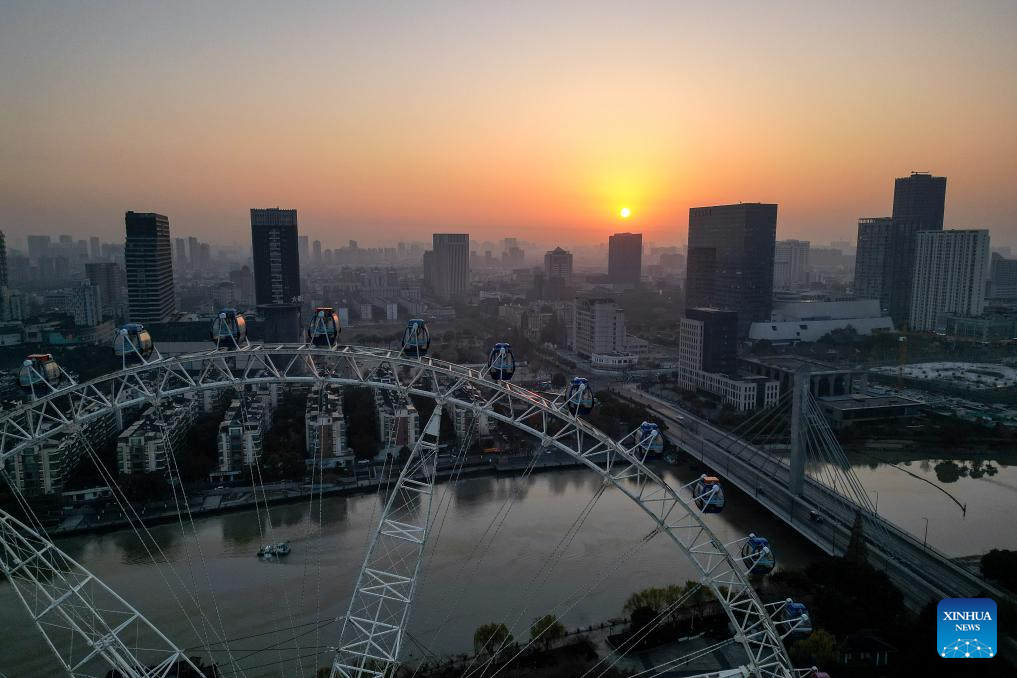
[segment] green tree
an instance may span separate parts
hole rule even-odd
[[[540,642],[546,650],[552,642],[564,637],[567,631],[565,627],[558,619],[555,615],[549,614],[536,618],[531,626],[530,631],[531,640]]]
[[[818,628],[809,637],[796,641],[791,647],[789,651],[791,658],[799,666],[832,666],[838,661],[839,655],[836,638],[830,633],[824,629]]]
[[[513,641],[513,637],[504,623],[491,623],[482,624],[476,629],[473,639],[474,650],[476,654],[486,653],[493,654]]]
[[[557,389],[564,388],[567,382],[566,378],[564,374],[560,372],[556,372],[552,374],[551,380],[551,384],[553,388]]]

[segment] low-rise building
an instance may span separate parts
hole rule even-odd
[[[897,421],[913,417],[920,413],[922,403],[906,398],[890,395],[879,395],[849,394],[851,395],[827,396],[819,399],[820,406],[835,429],[843,428],[859,424],[887,421]]]
[[[796,373],[800,370],[807,371],[810,381],[810,392],[817,397],[847,395],[864,391],[867,385],[867,380],[864,373],[837,367],[821,361],[805,357],[792,355],[778,355],[774,356],[749,357],[742,358],[740,362],[742,369],[751,373],[778,380],[781,393],[791,391]]]
[[[877,332],[889,332],[894,330],[892,319],[881,312],[879,299],[854,299],[830,301],[791,301],[780,303],[775,307],[768,322],[755,322],[750,325],[748,337],[750,341],[768,341],[776,346],[804,342],[813,342],[836,330],[852,329],[860,335],[867,336]]]

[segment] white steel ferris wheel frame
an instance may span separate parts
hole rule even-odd
[[[485,371],[428,357],[408,357],[395,350],[341,345],[332,349],[303,344],[251,345],[235,350],[217,350],[145,361],[81,384],[73,384],[10,410],[0,420],[0,469],[11,456],[54,435],[78,427],[102,415],[129,407],[202,390],[272,383],[364,386],[431,398],[441,404],[467,410],[513,426],[536,437],[544,447],[556,447],[595,472],[638,505],[655,523],[656,531],[670,538],[697,570],[700,583],[711,590],[724,609],[747,656],[746,671],[754,676],[788,678],[799,675],[788,657],[777,625],[749,582],[745,563],[722,543],[704,521],[692,498],[683,497],[643,463],[645,453],[632,434],[618,443],[569,410],[563,398],[552,400],[513,384],[489,379]]]

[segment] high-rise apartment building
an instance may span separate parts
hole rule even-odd
[[[585,359],[597,354],[601,355],[626,351],[625,311],[617,305],[613,297],[605,294],[602,288],[576,297],[573,310],[573,327],[572,334],[574,351]]]
[[[123,302],[123,278],[120,266],[112,262],[90,262],[85,265],[86,278],[93,286],[99,289],[100,298],[104,315],[114,315],[117,309]]]
[[[775,242],[774,267],[774,277],[773,284],[775,288],[786,289],[808,284],[810,241],[788,239]]]
[[[94,327],[102,321],[104,307],[102,301],[100,288],[93,286],[89,280],[84,280],[75,286],[68,289],[65,293],[65,305],[72,314],[76,326]]]
[[[297,210],[271,209],[251,209],[252,248],[253,254],[256,300],[260,304],[299,302],[301,296],[300,283],[300,264],[299,260]]]
[[[469,254],[469,234],[435,233],[433,237],[432,255],[427,258],[429,269],[426,276],[434,294],[445,301],[450,301],[466,293],[469,287],[470,279]]]
[[[991,256],[990,271],[989,297],[1010,299],[1017,298],[1017,259],[1005,258],[997,252],[993,252]]]
[[[302,263],[308,263],[310,251],[309,246],[309,240],[308,236],[298,236],[298,247],[299,257]]]
[[[545,253],[544,260],[544,275],[547,280],[556,279],[560,279],[567,285],[571,283],[573,271],[573,256],[571,252],[567,251],[560,247],[554,249]]]
[[[129,210],[125,216],[126,234],[125,251],[126,280],[128,291],[129,318],[132,322],[153,323],[166,321],[175,311],[175,304],[169,222],[166,216],[154,213],[136,213]]]
[[[769,319],[772,303],[777,204],[741,203],[730,205],[690,208],[686,284],[686,307],[708,307],[737,311],[740,337],[747,336],[750,323]]]
[[[641,275],[642,239],[641,233],[618,233],[609,237],[608,250],[608,281],[615,284],[639,284]]]
[[[971,229],[969,230],[919,231],[915,239],[915,256],[909,328],[916,331],[929,331],[945,329],[946,315],[977,316],[983,313],[986,285],[989,269],[989,230]]]
[[[99,237],[95,236],[91,236],[89,239],[89,258],[94,261],[97,261],[101,259],[101,242]]]

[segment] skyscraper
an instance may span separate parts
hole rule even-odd
[[[641,274],[642,235],[638,233],[618,233],[609,237],[608,268],[608,282],[619,284],[639,284]]]
[[[128,290],[129,317],[132,322],[150,323],[166,321],[175,310],[175,304],[169,222],[166,216],[153,213],[137,213],[128,211],[125,216],[126,233],[125,250],[126,277]]]
[[[308,236],[304,235],[302,236],[298,236],[298,244],[299,256],[302,263],[308,263],[309,257],[309,241]]]
[[[300,264],[299,260],[297,210],[271,209],[251,209],[252,246],[254,267],[256,300],[257,304],[288,303],[300,301]]]
[[[855,293],[859,296],[880,299],[881,307],[889,313],[896,325],[901,326],[909,321],[914,273],[916,235],[922,231],[942,231],[945,204],[946,178],[933,176],[927,173],[913,173],[908,177],[899,177],[895,181],[892,217],[859,220],[858,243],[856,259]]]
[[[435,233],[433,237],[433,254],[430,258],[428,275],[433,292],[440,298],[449,302],[467,291],[470,281],[469,254],[469,234]]]
[[[895,230],[892,217],[860,218],[858,224],[854,282],[854,293],[856,297],[880,300],[880,308],[886,311],[889,307],[890,293],[890,269],[891,261],[888,257],[891,251]]]
[[[889,274],[888,307],[891,316],[897,325],[909,321],[916,252],[916,236],[921,231],[941,231],[943,226],[945,202],[946,178],[932,176],[926,173],[913,173],[908,177],[896,178],[895,185],[892,217],[895,231],[888,258],[890,263]]]
[[[903,224],[912,224],[919,230],[942,230],[944,222],[946,177],[937,177],[927,173],[914,172],[908,177],[895,178],[895,184],[892,215],[895,222]]]
[[[977,316],[983,313],[986,285],[989,269],[989,230],[926,230],[916,233],[914,279],[910,308],[909,327],[916,331],[929,331],[945,328],[945,315]]]
[[[100,238],[96,236],[89,237],[89,258],[94,261],[101,259],[101,243]]]
[[[313,240],[313,256],[312,261],[314,265],[320,265],[322,261],[322,244],[320,240]]]
[[[769,320],[772,303],[777,204],[740,203],[739,204],[690,208],[686,292],[686,307],[708,307],[737,311],[739,336],[747,336],[750,323]]]

